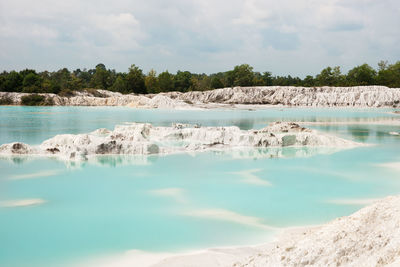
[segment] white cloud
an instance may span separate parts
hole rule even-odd
[[[95,31],[97,30],[104,38],[109,38],[109,42],[107,44],[111,49],[116,50],[123,50],[134,49],[139,47],[139,41],[145,39],[145,34],[141,31],[140,27],[140,23],[132,14],[128,13],[119,13],[121,14],[99,15],[93,15],[89,20]]]
[[[56,1],[44,0],[33,2],[28,0],[0,1],[0,69],[21,69],[26,67],[58,69],[65,66],[71,68],[93,67],[100,62],[124,72],[134,62],[146,71],[153,67],[158,71],[167,70],[174,71],[179,69],[207,73],[227,70],[237,64],[249,63],[259,71],[271,71],[275,74],[287,74],[296,75],[315,74],[328,65],[341,65],[344,70],[365,62],[374,65],[383,58],[392,62],[400,59],[399,41],[400,2],[396,0],[377,1],[369,0],[279,0],[233,0],[228,3],[223,0],[173,0],[166,2],[151,0],[116,0],[111,3],[105,0],[71,1]]]

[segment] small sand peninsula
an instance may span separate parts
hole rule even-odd
[[[27,199],[13,200],[1,201],[0,203],[0,207],[5,207],[9,208],[16,207],[21,207],[39,205],[45,203],[46,201],[42,199],[36,198],[38,199]]]
[[[214,267],[221,266],[250,267],[281,266],[391,266],[400,266],[400,196],[395,197],[388,197],[362,209],[352,215],[340,218],[321,226],[299,229],[287,230],[275,241],[265,245],[252,247],[217,249],[211,249],[203,252],[176,256],[167,258],[151,267],[165,267],[169,266],[180,267],[198,267],[203,266]]]

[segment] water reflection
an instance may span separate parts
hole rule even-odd
[[[271,121],[297,121],[310,122],[315,124],[324,123],[334,124],[369,123],[400,123],[398,115],[390,114],[391,110],[375,109],[364,110],[360,109],[298,108],[273,108],[250,111],[242,110],[143,110],[121,107],[16,107],[0,107],[0,144],[19,141],[30,144],[38,144],[47,139],[59,134],[69,133],[73,134],[89,132],[101,128],[113,129],[116,125],[128,122],[147,122],[159,126],[169,126],[173,123],[179,122],[193,124],[199,124],[203,126],[225,126],[236,125],[242,129],[263,128]]]
[[[370,129],[368,128],[352,126],[348,126],[347,129],[348,132],[353,136],[356,141],[361,142],[366,142],[368,139],[370,135]]]

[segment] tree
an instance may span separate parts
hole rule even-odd
[[[108,88],[108,80],[109,74],[104,64],[100,63],[101,64],[97,64],[96,67],[94,75],[92,77],[90,84],[93,88],[100,89],[104,89]]]
[[[174,85],[173,76],[167,71],[163,71],[165,72],[160,73],[158,77],[158,81],[159,87],[161,92],[166,92],[173,91],[174,89]]]
[[[21,92],[22,90],[23,76],[17,72],[15,71],[11,71],[6,77],[3,86],[5,91],[10,92]]]
[[[40,85],[40,76],[35,73],[30,73],[26,75],[23,80],[23,87],[37,86],[38,88]]]
[[[158,82],[156,71],[153,69],[151,69],[145,78],[145,83],[146,89],[148,93],[158,93],[160,92],[160,88]]]
[[[71,75],[70,71],[66,68],[64,68],[60,70],[54,73],[53,72],[52,79],[60,88],[61,89],[70,89],[75,90],[75,88],[69,88],[69,80],[71,79]]]
[[[190,82],[192,74],[188,71],[183,71],[185,72],[179,71],[178,71],[176,75],[174,77],[174,90],[182,92],[187,92],[191,85],[191,82]]]
[[[219,88],[223,88],[224,86],[220,78],[219,78],[215,76],[211,79],[211,88],[215,89]]]
[[[382,61],[378,62],[378,67],[379,71],[382,71],[387,69],[388,67],[388,61],[380,60]]]
[[[128,93],[127,83],[123,76],[122,75],[118,75],[113,85],[112,85],[110,89],[113,91],[119,92],[122,93]]]
[[[233,75],[233,86],[252,86],[254,77],[253,69],[250,65],[246,64],[242,64],[234,67],[233,72],[231,75]]]
[[[212,89],[211,86],[211,80],[209,76],[205,74],[196,74],[198,75],[193,75],[191,79],[191,86],[189,90],[194,91],[203,91]]]
[[[264,80],[264,85],[267,86],[272,86],[273,84],[273,80],[271,72],[264,72],[262,76],[263,82]]]
[[[127,91],[130,93],[143,94],[147,93],[146,90],[144,76],[142,70],[138,67],[133,64],[129,69],[129,71],[126,77],[127,87]]]
[[[388,87],[399,88],[400,86],[400,61],[399,61],[394,64],[390,65],[385,64],[387,65],[383,68],[380,68],[380,69],[376,77],[376,80],[378,84],[388,86]]]
[[[347,77],[348,85],[373,85],[375,82],[376,75],[376,71],[371,67],[367,64],[363,64],[352,69],[348,72]]]
[[[344,79],[339,66],[333,67],[335,68],[328,67],[322,70],[321,73],[316,76],[316,81],[317,85],[322,86],[338,86],[343,85]]]
[[[314,76],[309,75],[305,77],[303,81],[303,86],[310,87],[311,87],[315,85],[315,81],[313,77]]]

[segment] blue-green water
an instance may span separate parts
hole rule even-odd
[[[138,110],[126,108],[46,107],[0,107],[0,143],[20,141],[35,145],[59,133],[81,133],[104,127],[111,128],[125,122],[149,122],[159,125],[169,125],[173,122],[198,123],[205,125],[236,125],[244,129],[264,127],[268,122],[280,120],[311,121],[349,121],[344,125],[316,125],[312,127],[353,140],[377,145],[340,151],[332,154],[321,153],[304,157],[295,157],[296,152],[308,153],[307,149],[284,148],[285,158],[260,158],[252,157],[238,158],[236,154],[211,152],[143,157],[103,157],[94,162],[74,166],[57,160],[31,157],[0,160],[0,201],[41,198],[47,202],[40,205],[23,207],[0,207],[0,266],[58,266],[133,249],[173,252],[217,246],[255,244],[267,241],[275,232],[267,227],[282,227],[322,223],[337,217],[350,214],[362,206],[339,203],[347,200],[377,198],[400,193],[400,174],[394,170],[378,165],[383,163],[400,161],[400,137],[387,134],[391,131],[400,131],[400,126],[350,123],[364,120],[383,121],[400,119],[386,110],[326,109],[272,109],[252,111],[215,110],[193,111]],[[258,182],[251,181],[255,176]]]

